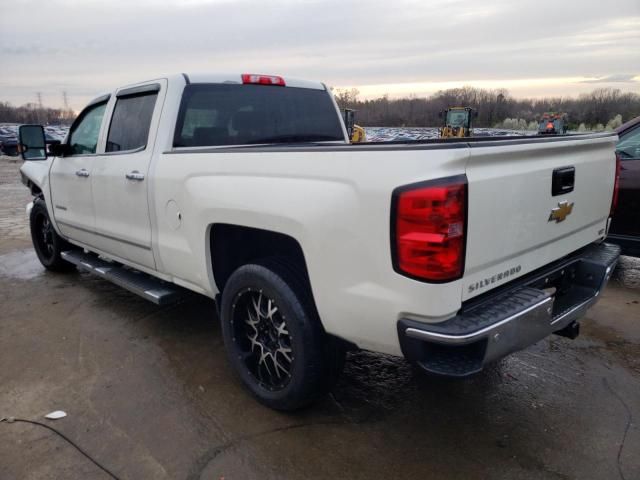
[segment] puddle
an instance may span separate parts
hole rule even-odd
[[[640,258],[625,256],[621,256],[615,271],[613,278],[615,279],[625,287],[630,288],[640,288]]]
[[[21,280],[30,280],[44,275],[45,271],[44,267],[40,263],[34,250],[20,250],[0,255],[0,277],[4,277]]]

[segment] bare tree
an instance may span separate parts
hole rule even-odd
[[[504,89],[490,90],[467,87],[439,91],[429,97],[419,98],[414,95],[407,98],[391,99],[387,95],[371,100],[360,100],[358,91],[354,89],[348,91],[337,89],[336,94],[337,103],[343,108],[352,108],[357,110],[356,119],[359,124],[370,126],[427,126],[432,127],[441,124],[437,113],[451,106],[468,106],[477,110],[479,114],[474,124],[478,126],[492,127],[502,123],[507,119],[516,120],[519,126],[526,124],[529,129],[532,122],[537,122],[546,111],[566,112],[570,129],[576,129],[583,123],[586,129],[593,129],[599,124],[613,126],[617,121],[610,123],[618,114],[621,121],[627,121],[640,115],[640,95],[633,93],[624,93],[616,89],[599,89],[576,98],[554,97],[535,99],[515,99]]]
[[[48,108],[35,103],[30,103],[16,107],[7,102],[0,102],[0,122],[15,123],[26,124],[24,123],[35,124],[53,124],[68,125],[73,121],[75,114],[72,110]]]

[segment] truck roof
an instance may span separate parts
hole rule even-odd
[[[117,86],[116,89],[120,89],[133,87],[151,82],[155,80],[166,79],[171,82],[176,81],[186,81],[187,84],[202,84],[209,83],[232,84],[243,84],[243,76],[250,75],[254,77],[266,77],[274,79],[280,79],[284,82],[283,86],[288,87],[303,88],[319,90],[327,90],[326,86],[322,82],[306,80],[287,76],[286,77],[278,75],[255,73],[233,73],[211,72],[194,72],[190,73],[180,73],[160,76],[122,85]],[[102,93],[91,101],[88,105],[101,101],[106,96],[112,94],[113,90]]]
[[[259,77],[275,79],[280,79],[284,82],[284,86],[290,87],[314,89],[319,90],[326,90],[326,86],[322,82],[306,80],[287,76],[259,73],[235,73],[213,72],[188,72],[176,74],[165,75],[136,82],[125,85],[118,86],[118,88],[124,88],[133,87],[145,83],[164,78],[170,81],[183,80],[190,84],[212,83],[241,84],[247,82],[243,82],[243,76],[249,75],[253,77]]]
[[[266,77],[279,78],[284,81],[284,85],[289,87],[304,88],[322,90],[326,89],[325,85],[320,82],[307,80],[291,77],[271,74],[247,72],[243,73],[236,73],[194,72],[181,74],[191,83],[234,83],[243,84],[243,75],[261,76]]]

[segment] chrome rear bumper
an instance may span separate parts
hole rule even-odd
[[[565,333],[568,329],[577,333],[577,327],[574,323],[597,301],[600,293],[610,278],[620,253],[618,246],[606,244],[590,246],[562,260],[517,280],[503,287],[464,304],[458,315],[442,323],[428,324],[402,318],[398,323],[399,340],[405,357],[431,373],[453,376],[466,376],[480,371],[486,364],[530,345],[555,332]]]

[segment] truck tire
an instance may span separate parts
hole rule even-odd
[[[276,410],[289,411],[307,406],[330,389],[340,372],[344,363],[344,350],[335,345],[324,331],[317,315],[305,277],[284,262],[273,259],[258,263],[245,265],[233,272],[223,289],[220,313],[223,337],[228,359],[241,381],[261,403]]]
[[[51,223],[50,218],[45,203],[42,199],[37,198],[34,202],[30,215],[30,228],[33,245],[41,264],[50,271],[65,272],[76,270],[74,265],[62,259],[61,252],[74,248],[60,236],[56,232]]]

